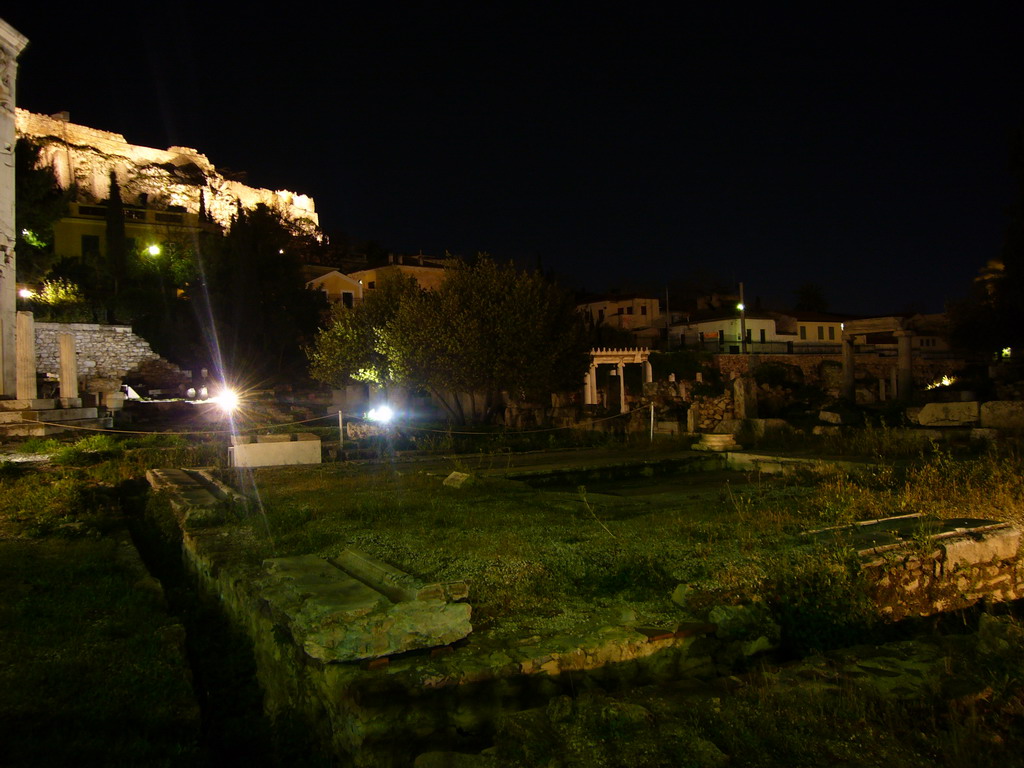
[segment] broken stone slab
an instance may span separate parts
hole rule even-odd
[[[835,412],[824,410],[820,410],[818,416],[819,420],[824,423],[834,425],[839,425],[843,424],[842,414]]]
[[[978,423],[980,416],[980,411],[978,402],[958,402],[956,403],[929,403],[923,406],[917,416],[918,423],[922,426],[970,426]]]
[[[274,621],[285,627],[295,642],[312,658],[325,662],[339,662],[372,659],[412,650],[449,644],[465,637],[473,630],[470,623],[471,605],[435,599],[395,600],[318,556],[304,555],[293,557],[267,559],[264,563],[264,576],[258,583],[260,598],[265,602]]]
[[[1024,429],[1024,401],[991,401],[983,403],[980,407],[980,427],[992,429],[1015,430]]]
[[[443,485],[447,487],[460,488],[473,482],[473,476],[469,474],[457,471],[453,471],[447,476],[443,482]]]

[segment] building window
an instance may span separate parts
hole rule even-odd
[[[817,329],[817,334],[818,340],[824,340],[824,327],[822,326],[818,326]]]
[[[835,340],[835,330],[834,326],[830,326],[828,329],[828,334],[830,342]]]
[[[618,307],[617,310],[617,314],[621,315],[624,314],[624,308],[622,307]]]
[[[802,325],[799,327],[800,335],[800,339],[802,340],[806,340],[807,336],[806,331],[806,326]]]
[[[603,309],[599,309],[598,312],[598,323],[602,323],[604,321],[605,317],[605,310]]]
[[[83,258],[96,257],[100,256],[100,237],[97,235],[81,235],[81,254]]]
[[[352,308],[354,303],[354,293],[346,291],[342,293],[342,304],[347,308]]]
[[[367,285],[368,289],[375,289],[375,281],[369,281]]]
[[[763,343],[766,341],[766,332],[764,328],[760,329],[760,342]]]
[[[633,313],[633,307],[628,307],[627,310],[626,309],[628,315],[632,315]]]
[[[640,307],[640,314],[646,317],[647,313],[647,307],[648,306],[644,305]]]

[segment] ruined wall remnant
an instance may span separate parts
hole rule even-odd
[[[52,167],[61,187],[66,189],[73,184],[78,186],[80,202],[100,202],[108,197],[110,172],[115,171],[125,202],[139,205],[143,199],[157,207],[180,206],[192,214],[199,213],[201,196],[207,213],[213,221],[226,229],[239,204],[249,210],[263,203],[309,234],[317,234],[318,220],[313,198],[290,191],[255,188],[225,177],[200,151],[186,147],[171,147],[165,150],[129,144],[123,135],[75,124],[63,119],[41,115],[17,109],[17,136],[30,139],[41,146],[40,163]]]
[[[118,391],[122,382],[129,374],[154,383],[166,384],[175,379],[185,380],[185,374],[154,352],[148,342],[133,333],[130,326],[81,323],[35,323],[36,357],[36,369],[39,374],[52,374],[55,378],[60,371],[59,336],[63,333],[71,334],[74,338],[79,380],[83,390],[92,394]]]

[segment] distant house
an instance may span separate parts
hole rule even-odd
[[[837,344],[841,342],[844,322],[857,318],[856,316],[797,311],[790,311],[785,314],[795,320],[796,334],[795,344]]]
[[[337,270],[330,270],[306,282],[306,287],[311,290],[319,290],[325,293],[330,303],[340,303],[349,308],[362,301],[363,295],[363,285],[359,279],[344,274]]]
[[[577,305],[577,309],[587,317],[594,326],[608,326],[621,330],[631,331],[663,324],[659,300],[642,295],[620,294],[611,294],[592,298]]]
[[[770,351],[784,352],[794,336],[779,329],[779,316],[774,313],[758,312],[747,312],[742,319],[737,309],[693,312],[681,322],[670,324],[669,334],[672,347],[688,347],[711,348],[715,350],[740,352],[744,331],[747,344],[768,345],[783,345]]]
[[[445,278],[445,267],[449,264],[449,259],[427,257],[421,254],[416,256],[389,255],[387,263],[351,272],[348,277],[361,282],[364,291],[373,291],[384,276],[391,274],[398,274],[413,277],[421,287],[427,290],[436,290]]]

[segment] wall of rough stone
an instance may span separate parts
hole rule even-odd
[[[871,597],[882,613],[894,620],[967,608],[983,600],[994,601],[1016,600],[1024,596],[1024,568],[1018,555],[1021,532],[1012,526],[935,540],[923,551],[900,550],[873,557],[864,564],[863,570],[869,584]]]
[[[153,384],[168,385],[176,380],[184,381],[186,377],[176,366],[164,360],[152,350],[148,342],[133,333],[131,326],[81,323],[35,323],[36,364],[38,373],[59,376],[59,334],[71,333],[75,339],[79,383],[81,391],[91,393],[110,392],[118,390],[125,377],[133,376]]]
[[[714,356],[714,365],[721,372],[724,379],[748,373],[762,363],[774,363],[800,368],[805,383],[820,386],[826,389],[838,389],[841,385],[841,355],[812,355],[798,354],[776,355],[732,355],[720,354]],[[878,379],[884,379],[888,381],[897,364],[895,357],[882,357],[871,354],[859,354],[855,360],[855,370],[858,387],[864,386],[868,389],[876,389]],[[965,361],[957,359],[933,360],[914,358],[912,362],[912,371],[915,385],[922,387],[965,367]]]

